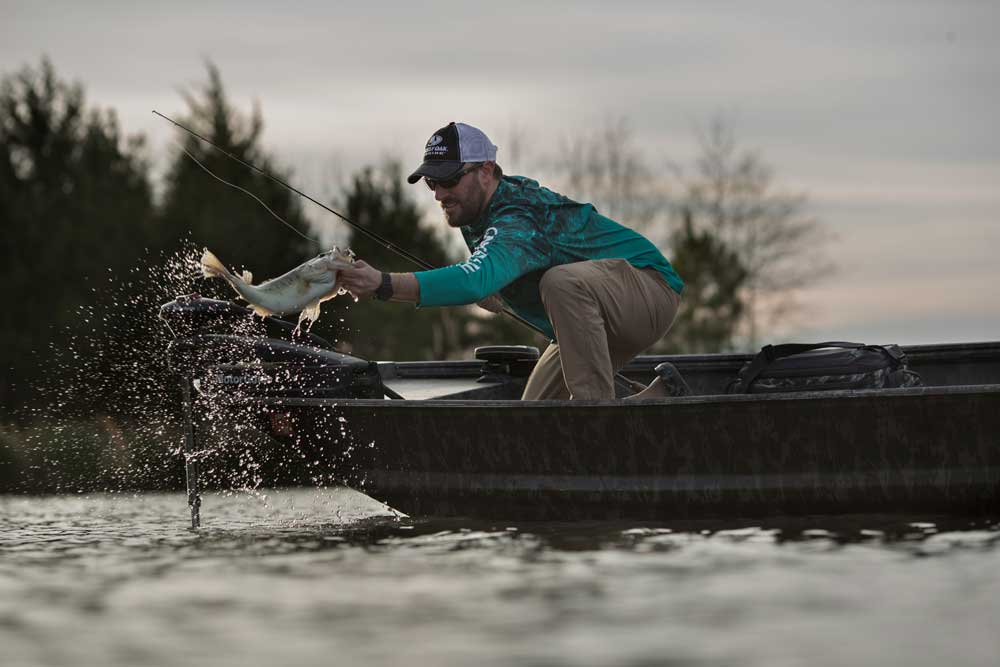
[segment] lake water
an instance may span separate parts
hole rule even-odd
[[[182,494],[49,497],[0,497],[0,666],[47,665],[749,665],[1000,665],[1000,522],[887,517],[816,518],[787,521],[712,523],[487,523],[471,521],[421,521],[390,515],[374,501],[344,488],[205,496],[202,530],[188,531],[189,514]]]

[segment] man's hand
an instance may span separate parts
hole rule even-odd
[[[491,295],[477,302],[476,305],[492,313],[500,313],[506,311],[505,306],[501,299],[495,295]]]
[[[372,298],[375,292],[381,284],[381,278],[382,272],[369,265],[361,260],[357,260],[348,268],[339,270],[339,281],[338,286],[348,290],[356,299],[365,299]]]

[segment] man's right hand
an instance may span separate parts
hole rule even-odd
[[[339,270],[338,285],[351,293],[356,299],[367,299],[373,297],[375,290],[381,285],[381,272],[360,259],[356,260],[350,267]]]

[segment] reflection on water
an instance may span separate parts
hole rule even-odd
[[[889,517],[819,518],[760,522],[580,523],[494,524],[462,520],[422,521],[395,516],[370,499],[344,488],[206,497],[203,531],[187,531],[188,513],[183,495],[0,498],[0,643],[3,665],[387,665],[685,665],[996,665],[1000,654],[1000,523]]]

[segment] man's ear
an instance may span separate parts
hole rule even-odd
[[[481,163],[475,173],[476,179],[482,185],[486,185],[492,177],[493,169],[492,162],[487,161],[482,163]]]

